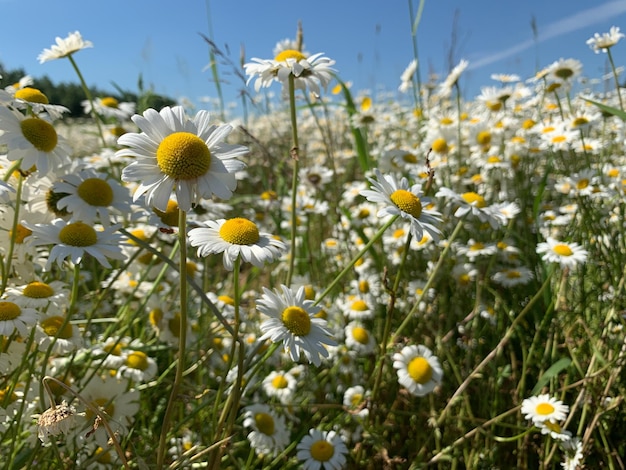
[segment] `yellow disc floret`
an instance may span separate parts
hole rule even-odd
[[[21,308],[16,304],[12,302],[6,301],[0,301],[0,321],[5,321],[12,320],[20,316],[21,312]]]
[[[422,212],[422,205],[420,199],[415,195],[409,191],[400,189],[393,192],[390,196],[391,201],[401,210],[417,219],[419,218]]]
[[[301,52],[296,50],[289,49],[281,52],[277,55],[274,60],[278,62],[283,62],[289,59],[293,59],[298,62],[307,58]]]
[[[98,239],[95,229],[91,226],[82,222],[77,222],[73,223],[70,223],[60,230],[59,235],[59,240],[64,244],[77,247],[82,247],[91,246],[97,243]]]
[[[49,101],[46,95],[39,90],[35,88],[25,87],[20,89],[15,92],[15,99],[21,99],[30,103],[49,104]]]
[[[564,244],[557,244],[553,247],[553,251],[560,256],[571,256],[573,253],[571,249],[568,245]]]
[[[52,287],[48,284],[41,282],[37,281],[33,281],[26,286],[23,291],[24,296],[32,298],[46,298],[50,297],[54,295],[54,291]]]
[[[61,338],[62,339],[68,339],[72,337],[73,333],[73,329],[72,325],[68,322],[63,326],[64,321],[65,323],[65,318],[60,316],[52,316],[44,319],[41,323],[42,328],[48,336]]]
[[[112,97],[106,97],[101,99],[101,104],[106,107],[117,109],[119,107],[119,103],[118,100]]]
[[[20,125],[23,136],[38,150],[45,152],[50,152],[55,149],[58,141],[58,136],[56,131],[52,125],[42,119],[36,118],[27,118],[21,121]]]
[[[257,225],[253,222],[244,218],[234,218],[226,221],[219,230],[219,234],[222,239],[229,243],[239,245],[251,245],[257,242],[260,237]]]
[[[462,199],[466,202],[471,205],[473,205],[479,208],[482,208],[486,206],[486,203],[483,197],[478,194],[474,192],[468,192],[461,195]]]
[[[82,199],[90,205],[105,207],[110,205],[113,200],[113,190],[107,181],[99,178],[87,178],[77,188],[77,192],[80,198]]]
[[[416,382],[423,385],[431,380],[433,372],[432,368],[430,364],[426,358],[422,357],[416,357],[410,361],[407,368],[409,376]]]
[[[278,375],[272,379],[272,387],[276,389],[284,389],[288,387],[288,382],[286,378],[282,375]]]
[[[274,433],[275,426],[274,424],[274,420],[270,414],[264,413],[256,413],[254,416],[255,423],[258,430],[262,433],[271,437]]]
[[[307,312],[302,308],[298,306],[289,306],[282,312],[281,319],[286,328],[293,334],[297,336],[305,336],[310,332],[311,326],[311,320]]]
[[[369,341],[369,334],[367,330],[365,328],[357,326],[352,329],[352,336],[358,343],[367,345]]]
[[[188,180],[197,178],[202,176],[209,170],[211,162],[211,154],[209,149],[205,142],[196,135],[188,132],[175,132],[164,138],[159,145],[156,153],[157,163],[161,171],[166,175],[176,180]]]
[[[126,359],[126,365],[130,368],[140,370],[145,370],[148,368],[149,364],[147,355],[141,351],[132,351]]]
[[[326,462],[330,460],[334,454],[334,446],[329,442],[325,440],[318,440],[312,444],[310,448],[311,456],[313,459],[319,462]]]

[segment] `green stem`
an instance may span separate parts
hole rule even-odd
[[[294,271],[296,254],[297,212],[297,189],[299,165],[299,158],[298,151],[299,145],[297,127],[297,117],[296,113],[294,76],[290,73],[289,78],[289,92],[290,114],[292,133],[292,137],[293,145],[291,151],[291,155],[293,162],[292,187],[291,190],[291,236],[290,259],[289,267],[287,276],[286,285],[290,287]]]
[[[19,211],[21,200],[23,181],[23,177],[18,175],[18,181],[16,191],[16,200],[12,225],[12,230],[10,234],[10,242],[6,258],[6,266],[3,271],[2,282],[0,289],[0,295],[3,294],[6,288],[8,280],[11,276],[11,269],[13,254],[17,236],[17,230],[19,223]]]
[[[91,113],[96,123],[100,137],[104,146],[106,146],[106,143],[100,121],[100,118],[96,112],[93,99],[90,91],[84,79],[84,78],[71,54],[67,56],[74,69],[77,74],[86,97],[90,103],[91,109]]]
[[[624,108],[621,95],[619,82],[617,73],[610,49],[611,48],[606,48],[607,54],[612,70],[616,88],[616,91],[620,105],[621,110],[624,111]]]
[[[178,359],[176,367],[175,376],[172,386],[166,410],[163,418],[157,458],[157,469],[162,469],[168,444],[167,437],[170,422],[174,407],[178,401],[178,393],[182,380],[185,367],[186,338],[187,328],[187,265],[186,220],[186,212],[180,209],[179,214],[179,223],[178,232],[180,250],[179,259],[179,295],[180,303],[179,344]]]

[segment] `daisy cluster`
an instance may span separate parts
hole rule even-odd
[[[575,469],[585,459],[590,465],[626,452],[621,435],[623,385],[619,379],[624,361],[623,333],[625,244],[624,221],[626,168],[623,90],[584,76],[582,61],[559,58],[532,77],[496,74],[480,95],[466,102],[458,94],[468,62],[463,60],[444,78],[433,77],[419,89],[417,60],[401,76],[397,94],[354,92],[323,53],[309,54],[297,40],[278,43],[272,59],[252,58],[241,74],[257,93],[246,121],[205,110],[195,112],[180,105],[151,110],[107,96],[86,98],[84,108],[94,119],[89,142],[63,136],[67,108],[49,101],[28,76],[0,90],[0,387],[0,442],[17,469],[46,459],[79,468],[113,468],[137,466],[341,469],[348,467],[401,468],[454,460],[466,467],[532,468],[551,465],[551,446],[560,446],[563,468]],[[76,31],[41,53],[40,62],[68,58],[93,45]],[[616,28],[587,42],[593,52],[609,52],[623,36]],[[528,441],[528,422],[541,431],[541,440]],[[281,95],[272,100],[272,85],[281,85]]]

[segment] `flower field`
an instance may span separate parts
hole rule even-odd
[[[626,203],[625,108],[612,50],[622,47],[619,27],[581,44],[607,56],[612,69],[610,90],[600,94],[587,89],[582,63],[573,58],[556,60],[532,77],[494,74],[479,96],[464,100],[459,89],[468,63],[461,60],[446,78],[420,83],[415,60],[398,79],[399,91],[374,96],[352,89],[331,54],[308,53],[300,41],[281,41],[270,59],[253,58],[240,70],[248,89],[245,116],[229,116],[217,109],[195,110],[182,105],[153,109],[84,91],[89,123],[68,120],[63,103],[51,103],[27,76],[14,85],[0,81],[0,413],[0,450],[5,468],[270,469],[626,468],[625,358]],[[80,56],[94,46],[75,31],[42,52],[39,61],[64,60],[80,74]]]

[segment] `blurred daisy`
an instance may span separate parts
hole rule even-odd
[[[94,257],[101,264],[108,268],[112,268],[107,258],[120,260],[125,258],[120,245],[124,237],[116,232],[119,226],[112,226],[103,230],[96,230],[92,226],[82,222],[75,222],[69,223],[61,219],[55,219],[49,224],[35,224],[29,228],[33,232],[27,242],[33,246],[54,245],[49,254],[45,270],[49,270],[55,260],[60,268],[68,257],[74,265],[80,263],[86,254]]]
[[[290,441],[290,437],[283,417],[276,414],[266,405],[260,404],[256,404],[246,408],[244,414],[243,427],[251,429],[247,437],[252,447],[258,455],[268,454],[274,456],[281,452],[286,448]]]
[[[131,120],[143,131],[139,133],[127,133],[118,138],[118,144],[129,147],[118,151],[115,155],[130,155],[138,158],[123,170],[122,180],[126,182],[138,181],[140,183],[134,194],[135,201],[145,193],[146,204],[162,211],[166,210],[173,189],[181,210],[188,211],[203,198],[209,198],[214,195],[223,199],[229,199],[237,184],[235,173],[246,166],[234,158],[248,153],[247,147],[223,142],[234,129],[229,124],[211,125],[209,121],[210,116],[207,111],[199,111],[193,119],[188,118],[180,105],[172,108],[166,106],[159,112],[153,109],[147,109],[142,115],[134,115]]]
[[[382,175],[379,170],[375,168],[376,179],[368,178],[372,189],[359,191],[369,201],[386,205],[378,211],[378,217],[398,215],[410,223],[412,235],[418,240],[422,240],[424,230],[435,240],[439,239],[441,232],[435,225],[441,223],[440,213],[426,208],[430,205],[430,199],[423,197],[419,183],[409,187],[407,179],[403,177],[398,183],[393,175]]]
[[[305,92],[308,88],[315,96],[320,96],[320,86],[326,89],[332,77],[334,60],[324,57],[323,52],[306,57],[302,52],[292,49],[280,51],[273,60],[252,58],[250,63],[244,64],[245,72],[248,76],[247,85],[255,78],[254,88],[257,93],[262,88],[269,87],[275,80],[283,83],[283,91],[286,91],[290,74],[294,77],[294,87]]]
[[[401,75],[400,79],[401,83],[398,89],[400,92],[405,93],[413,86],[414,78],[418,65],[417,59],[413,59],[408,65]]]
[[[483,196],[475,192],[467,192],[462,194],[458,194],[449,188],[443,187],[438,190],[435,196],[449,198],[460,205],[454,213],[455,217],[460,218],[471,212],[472,215],[477,217],[480,221],[489,223],[493,229],[497,229],[500,225],[504,225],[507,221],[505,214],[501,212],[500,208],[488,206]]]
[[[136,382],[143,383],[147,382],[156,376],[158,368],[155,360],[142,351],[136,350],[123,351],[124,362],[119,368],[117,373],[118,377],[123,377],[128,378]]]
[[[22,338],[27,338],[31,329],[37,322],[39,318],[39,314],[35,309],[27,307],[22,307],[16,303],[5,300],[0,300],[0,334],[6,337],[10,337],[16,330]]]
[[[557,422],[565,419],[570,408],[561,401],[551,397],[547,394],[542,394],[540,395],[524,399],[521,408],[521,412],[527,420],[532,420],[534,424],[538,425],[548,420]]]
[[[569,431],[563,429],[557,421],[551,420],[546,420],[538,424],[538,425],[543,435],[548,435],[555,440],[564,441],[571,439],[572,435]]]
[[[350,387],[344,392],[343,399],[343,405],[354,415],[356,410],[356,415],[362,418],[368,416],[369,412],[368,408],[364,406],[367,404],[365,390],[363,386],[358,385],[356,386]]]
[[[272,371],[269,375],[264,378],[262,384],[264,390],[269,397],[276,397],[284,404],[290,404],[294,395],[297,383],[296,378],[291,374],[287,372]]]
[[[536,249],[537,253],[542,255],[542,259],[546,262],[556,262],[563,268],[574,268],[577,264],[586,262],[588,253],[585,249],[575,242],[561,242],[551,237],[547,237],[546,242],[542,242],[538,244]]]
[[[561,83],[572,84],[582,73],[583,64],[576,59],[564,59],[562,58],[556,61],[547,68],[547,78]]]
[[[198,248],[197,256],[207,256],[211,254],[223,253],[223,264],[226,269],[233,270],[234,263],[239,256],[245,262],[249,262],[258,267],[263,267],[265,263],[270,263],[279,258],[287,249],[287,245],[269,233],[259,232],[258,226],[253,222],[245,218],[234,218],[226,220],[208,221],[205,227],[191,229],[188,235],[191,246]]]
[[[24,87],[15,91],[13,105],[16,109],[25,110],[30,110],[35,114],[47,113],[51,119],[58,119],[62,117],[64,113],[70,113],[69,109],[63,106],[50,104],[46,95],[38,89],[30,87]]]
[[[93,47],[93,42],[83,40],[81,33],[76,31],[70,34],[65,38],[55,37],[56,44],[52,45],[50,49],[44,49],[38,56],[39,63],[43,63],[48,61],[66,57],[80,50]]]
[[[492,275],[491,279],[504,287],[512,287],[526,284],[533,278],[533,274],[531,270],[523,266],[516,266],[518,267],[505,268],[498,271]]]
[[[453,87],[456,85],[462,73],[466,70],[469,65],[468,61],[463,59],[454,67],[450,73],[443,82],[439,85],[438,94],[443,97],[448,97],[451,95]]]
[[[309,434],[303,437],[297,446],[297,456],[298,460],[302,461],[302,468],[305,470],[338,470],[344,467],[348,450],[345,444],[339,435],[334,431],[322,431],[315,429],[310,429]]]
[[[99,222],[105,227],[110,225],[112,213],[126,215],[131,212],[130,198],[128,190],[115,180],[104,173],[100,173],[85,168],[75,172],[61,176],[59,181],[53,184],[52,189],[55,193],[63,194],[56,203],[58,209],[70,212],[70,221],[82,221],[86,223]]]
[[[345,342],[348,347],[356,351],[361,355],[366,355],[372,353],[376,347],[376,342],[374,336],[364,325],[357,321],[352,321],[345,326]]]
[[[603,33],[602,35],[595,33],[593,37],[588,39],[586,43],[596,54],[601,51],[606,53],[609,48],[617,44],[620,39],[624,37],[624,34],[620,32],[620,27],[612,26],[608,33]]]
[[[121,120],[129,119],[135,112],[135,103],[129,102],[119,102],[116,98],[110,97],[98,98],[93,99],[93,108],[90,101],[86,100],[81,103],[85,114],[91,114],[92,109],[98,114],[105,117],[112,117]]]
[[[35,166],[39,175],[44,175],[50,172],[57,172],[70,163],[70,157],[71,149],[67,144],[64,138],[58,135],[52,124],[46,120],[39,117],[29,117],[0,105],[0,130],[4,131],[0,136],[0,144],[6,144],[8,151],[6,158],[10,161],[20,161],[20,168],[25,171],[31,171]]]
[[[27,284],[15,287],[7,287],[6,293],[7,298],[23,307],[34,308],[44,311],[50,311],[53,309],[58,312],[67,306],[69,299],[69,290],[65,282],[61,281],[52,281],[49,283],[38,281],[33,281]]]
[[[410,393],[416,396],[423,396],[433,391],[436,386],[440,384],[443,376],[443,371],[437,357],[433,355],[430,349],[422,345],[412,345],[404,347],[400,353],[395,353],[393,357],[393,366],[397,371],[399,383],[408,389]]]
[[[60,354],[66,354],[77,349],[83,345],[81,333],[78,327],[67,321],[65,316],[59,315],[46,315],[39,320],[35,337],[38,343],[40,351],[46,351],[51,344],[54,342],[53,351]]]
[[[263,287],[264,294],[257,302],[257,309],[270,318],[261,323],[260,328],[263,333],[259,340],[269,339],[273,342],[282,342],[294,362],[298,361],[302,352],[308,361],[318,367],[321,363],[320,357],[329,357],[329,353],[325,346],[337,346],[336,342],[332,339],[331,334],[326,328],[327,323],[324,319],[314,316],[322,309],[310,300],[305,300],[305,287],[300,287],[296,293],[286,286],[281,284],[281,291],[272,291]]]
[[[560,446],[564,453],[563,461],[561,464],[562,470],[576,470],[582,462],[584,455],[582,441],[577,436],[561,442]]]

